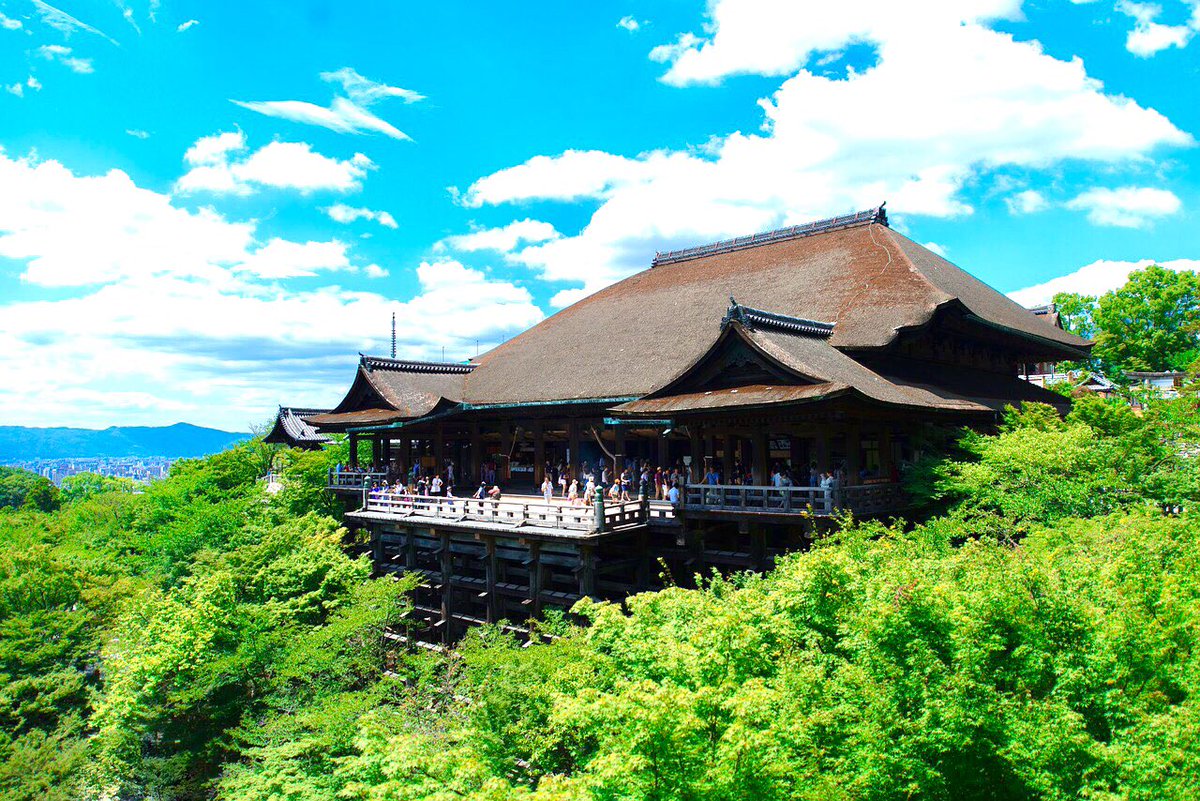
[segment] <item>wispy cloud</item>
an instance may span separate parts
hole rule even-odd
[[[138,129],[126,129],[126,134],[135,138],[144,140],[150,138],[150,133],[144,130]]]
[[[38,12],[43,22],[68,36],[79,30],[99,36],[113,44],[119,46],[117,41],[102,31],[41,0],[30,0]]]
[[[190,19],[182,23],[177,26],[176,30],[181,33],[188,30],[193,27],[199,24],[199,20],[194,19]]]
[[[1136,228],[1144,227],[1154,218],[1168,216],[1177,212],[1183,203],[1172,191],[1157,188],[1128,186],[1114,189],[1101,187],[1087,190],[1065,204],[1066,208],[1079,211],[1086,211],[1088,220],[1096,225]]]
[[[626,15],[617,22],[617,26],[626,30],[632,33],[638,31],[644,23],[639,21],[633,16]]]
[[[39,55],[44,59],[62,64],[77,73],[84,74],[92,73],[94,69],[92,59],[75,57],[71,48],[60,45],[43,45],[38,50]]]
[[[322,80],[341,85],[342,92],[335,95],[328,108],[305,101],[292,100],[270,101],[250,101],[230,100],[237,105],[267,116],[323,127],[341,133],[355,134],[380,133],[399,140],[411,140],[409,136],[367,109],[383,99],[396,98],[410,104],[422,100],[424,96],[414,91],[369,80],[349,67],[319,74]]]
[[[23,23],[19,20],[6,16],[4,13],[0,12],[0,28],[8,30],[18,30],[23,27]]]
[[[386,211],[378,211],[365,208],[357,208],[342,204],[335,204],[323,210],[334,221],[344,224],[349,224],[359,220],[370,220],[392,229],[396,229],[398,225],[393,215]]]

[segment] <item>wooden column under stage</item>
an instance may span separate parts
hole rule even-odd
[[[350,432],[349,437],[349,463],[352,468],[358,468],[358,435]]]

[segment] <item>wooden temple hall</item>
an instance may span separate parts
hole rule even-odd
[[[906,506],[898,477],[940,429],[992,425],[1003,407],[1025,401],[1065,404],[1065,399],[1019,378],[1018,365],[1081,358],[1091,345],[1028,311],[941,257],[889,228],[884,208],[657,255],[649,268],[582,300],[468,363],[440,363],[362,356],[348,393],[331,411],[282,409],[273,437],[312,448],[334,433],[370,445],[371,455],[330,472],[329,487],[345,499],[348,526],[368,530],[377,571],[416,571],[425,576],[413,624],[441,639],[453,639],[474,622],[507,621],[519,626],[551,607],[566,609],[583,596],[614,599],[670,581],[686,584],[696,573],[767,568],[777,553],[804,547],[814,528],[845,509],[859,516],[900,514]],[[562,497],[559,475],[583,488],[590,475],[603,491],[573,502]],[[677,503],[661,500],[657,481],[642,482],[660,469],[679,481]],[[453,497],[414,492],[417,479],[436,475]],[[610,497],[610,486],[628,470],[628,495]],[[472,499],[482,482],[500,498]],[[555,495],[548,503],[539,488],[549,475]]]

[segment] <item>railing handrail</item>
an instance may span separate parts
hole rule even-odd
[[[488,522],[499,521],[516,525],[525,524],[541,524],[556,528],[593,532],[596,528],[595,514],[592,505],[571,505],[519,500],[508,498],[493,499],[488,498],[429,496],[404,493],[374,491],[367,489],[363,511],[386,511],[406,510],[410,513],[431,513],[435,517],[446,516]],[[615,525],[644,522],[646,515],[643,502],[627,501],[606,505],[604,509],[605,531]]]
[[[703,509],[775,513],[802,513],[810,511],[820,515],[830,515],[843,508],[858,514],[872,514],[893,510],[902,505],[894,502],[900,493],[901,484],[894,482],[881,482],[868,484],[827,486],[781,486],[765,485],[687,484],[683,495],[683,506]]]

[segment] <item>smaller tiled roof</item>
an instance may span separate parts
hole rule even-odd
[[[319,433],[309,419],[326,413],[330,410],[309,408],[287,407],[280,406],[274,426],[264,439],[267,443],[288,445],[294,447],[315,447],[328,443],[331,439]]]

